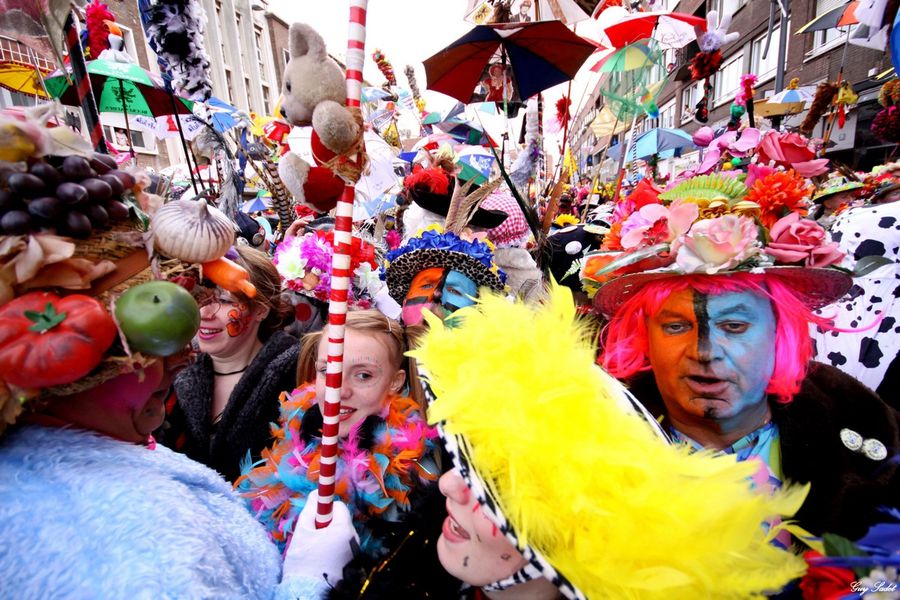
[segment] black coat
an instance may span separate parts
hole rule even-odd
[[[896,506],[900,498],[900,464],[897,459],[900,452],[900,413],[888,406],[871,391],[856,380],[833,367],[813,362],[800,391],[789,404],[782,404],[770,398],[773,420],[779,428],[784,479],[792,482],[811,483],[810,493],[795,517],[800,526],[817,535],[827,532],[839,534],[852,540],[862,536],[871,524],[884,520],[877,510],[879,506]],[[665,408],[652,374],[648,373],[635,378],[630,387],[635,396],[656,416],[665,416]],[[849,449],[841,442],[840,431],[845,428],[858,432],[864,439],[878,439],[887,449],[887,458],[877,461]]]
[[[296,387],[296,374],[299,346],[297,339],[283,332],[276,332],[267,341],[239,380],[231,394],[213,435],[211,420],[214,378],[212,358],[206,354],[200,354],[196,362],[179,373],[174,384],[177,401],[159,435],[159,442],[217,471],[231,483],[241,474],[240,464],[249,450],[253,460],[257,460],[262,450],[269,445],[271,438],[270,423],[277,422],[280,408],[279,396],[283,392],[289,392]]]

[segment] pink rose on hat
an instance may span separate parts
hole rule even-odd
[[[775,222],[770,232],[770,242],[764,251],[777,261],[785,264],[802,263],[810,267],[825,267],[839,263],[845,255],[838,249],[838,243],[829,241],[825,230],[817,223],[808,219],[801,218],[799,214],[793,212]]]
[[[699,215],[699,207],[695,203],[676,200],[669,207],[659,204],[649,204],[642,207],[624,222],[621,233],[621,245],[627,250],[672,241],[687,232]]]
[[[696,222],[687,234],[673,243],[672,249],[676,252],[676,263],[686,273],[697,273],[714,274],[733,267],[759,252],[757,240],[758,229],[751,218],[729,214],[712,219],[707,219]]]

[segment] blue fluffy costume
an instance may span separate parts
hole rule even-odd
[[[202,465],[159,445],[153,450],[84,431],[28,425],[8,433],[0,442],[0,585],[8,598],[269,598],[275,593],[281,574],[281,559],[260,524],[254,519],[221,476]]]

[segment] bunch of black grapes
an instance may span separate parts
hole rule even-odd
[[[122,201],[123,194],[135,185],[135,179],[129,174],[118,170],[115,161],[108,155],[96,154],[90,160],[79,156],[49,157],[31,162],[27,172],[10,172],[0,175],[0,234],[19,235],[41,231],[54,231],[58,234],[78,238],[87,238],[94,229],[104,228],[114,222],[129,218],[129,209]]]

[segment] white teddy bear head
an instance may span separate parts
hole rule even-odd
[[[291,124],[301,126],[310,125],[315,107],[323,101],[330,100],[344,105],[346,94],[346,86],[344,74],[338,64],[328,56],[323,38],[307,24],[293,23],[289,29],[290,59],[285,68],[283,91],[283,99],[281,107],[282,116]]]

